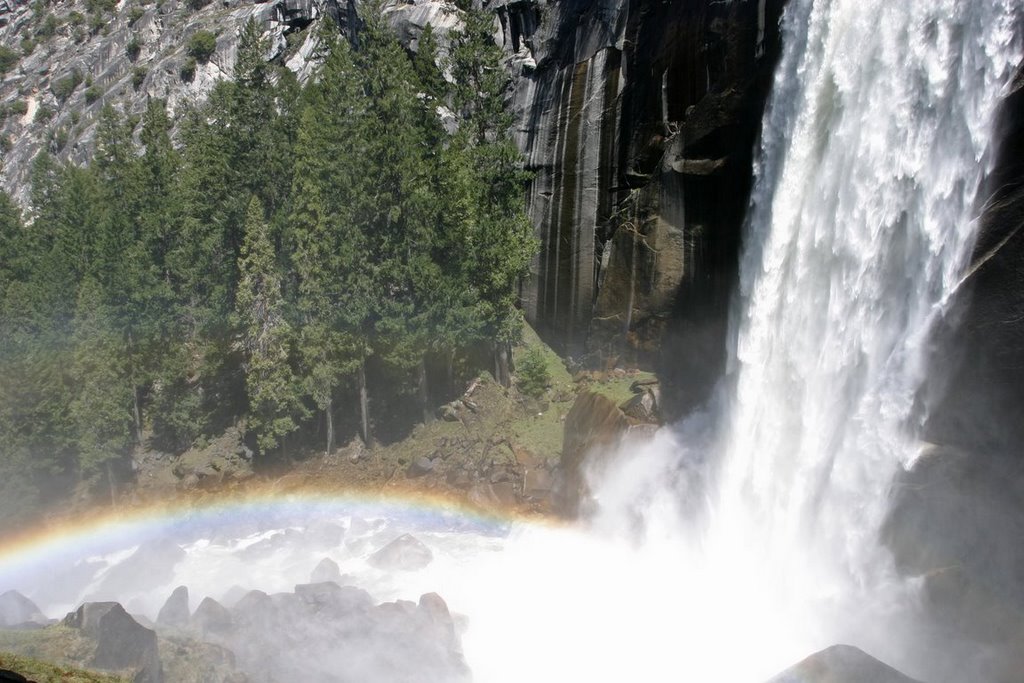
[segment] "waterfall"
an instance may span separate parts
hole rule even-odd
[[[714,614],[728,612],[737,617],[716,637],[744,644],[753,659],[851,641],[929,680],[946,680],[936,642],[922,642],[915,616],[917,582],[898,576],[878,538],[894,476],[917,457],[925,413],[921,396],[930,334],[960,282],[972,250],[979,191],[991,164],[996,111],[1022,52],[1019,25],[1024,16],[1019,0],[791,0],[783,17],[783,50],[763,124],[732,324],[728,370],[719,399],[703,414],[693,415],[650,446],[624,449],[622,462],[593,485],[603,509],[597,526],[628,534],[640,519],[650,542],[687,547],[679,578],[702,586],[695,598],[702,623],[683,632],[715,655],[700,673],[711,680],[755,680],[763,669],[714,665],[731,651],[716,640]],[[694,496],[703,510],[680,531],[679,518],[693,518]]]
[[[928,334],[956,287],[973,245],[975,199],[991,160],[990,147],[996,108],[1022,50],[1014,27],[1022,12],[1016,0],[965,2],[958,0],[793,0],[784,15],[784,52],[766,115],[742,262],[739,301],[734,314],[735,346],[731,355],[732,392],[725,424],[715,530],[735,542],[760,544],[774,560],[789,561],[813,543],[851,571],[861,571],[885,509],[886,492],[895,471],[913,459],[922,415],[919,399]]]

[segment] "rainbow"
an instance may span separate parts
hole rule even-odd
[[[384,491],[332,490],[309,487],[284,491],[258,485],[244,491],[171,499],[133,507],[99,509],[32,528],[0,542],[0,592],[14,587],[43,568],[69,564],[92,557],[130,548],[148,540],[163,537],[193,539],[213,530],[245,529],[250,533],[289,526],[305,526],[316,521],[347,516],[400,521],[409,528],[436,531],[458,531],[489,535],[505,535],[514,523],[548,525],[556,522],[511,511],[483,510],[450,496],[403,490]]]

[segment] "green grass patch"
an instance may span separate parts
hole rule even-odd
[[[131,679],[110,673],[101,673],[82,668],[82,664],[93,657],[95,646],[76,631],[60,625],[56,625],[44,629],[34,630],[0,630],[0,667],[17,672],[38,683],[125,683]]]

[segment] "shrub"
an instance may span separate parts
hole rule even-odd
[[[84,94],[85,98],[87,104],[91,104],[98,100],[102,95],[102,90],[94,85],[87,88]]]
[[[56,112],[50,107],[42,103],[35,111],[34,120],[39,123],[46,123],[52,119]]]
[[[144,14],[144,10],[140,7],[134,6],[129,10],[128,19],[130,24],[136,23]]]
[[[143,43],[137,36],[133,36],[130,41],[126,44],[125,51],[126,54],[129,59],[134,62],[140,54]]]
[[[20,58],[20,56],[16,51],[5,45],[0,45],[0,75],[5,74],[15,66]]]
[[[194,77],[196,69],[196,60],[190,56],[182,64],[179,71],[181,79],[186,82],[191,82]]]
[[[551,378],[544,352],[538,347],[530,346],[519,356],[516,368],[517,386],[523,394],[536,398],[542,395],[550,383]]]
[[[24,56],[29,56],[34,50],[36,46],[36,42],[30,38],[24,38],[21,42],[20,46]]]
[[[133,70],[132,81],[133,88],[137,90],[143,83],[148,73],[148,69],[141,67],[137,67]]]
[[[188,54],[196,61],[200,63],[206,63],[216,50],[216,36],[211,32],[207,30],[201,30],[193,34],[190,39],[187,49]]]
[[[57,17],[53,14],[49,12],[36,30],[36,35],[42,37],[49,37],[54,35],[59,25]]]
[[[75,70],[66,76],[58,80],[52,84],[51,90],[58,101],[62,103],[67,100],[74,91],[83,81],[83,76],[79,71]]]
[[[23,116],[27,113],[28,109],[28,104],[26,100],[19,100],[14,101],[10,106],[10,111],[14,114],[19,116]]]
[[[187,0],[188,7],[194,10],[198,10],[209,4],[210,0]]]

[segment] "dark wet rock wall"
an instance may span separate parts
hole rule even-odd
[[[523,293],[527,317],[548,341],[568,355],[597,362],[620,361],[656,367],[667,381],[669,409],[679,412],[701,401],[720,373],[724,356],[728,303],[736,276],[741,228],[749,197],[753,152],[779,46],[778,26],[783,0],[655,3],[636,0],[569,1],[556,3],[510,3],[499,12],[513,68],[521,71],[513,101],[520,124],[517,136],[535,175],[527,201],[541,246]]]

